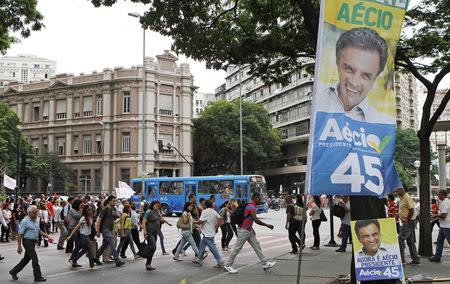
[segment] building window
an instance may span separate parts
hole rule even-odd
[[[130,134],[129,132],[126,132],[122,133],[122,152],[125,153],[129,153],[130,151]]]
[[[101,134],[96,134],[96,153],[100,153],[98,154],[102,153],[102,138]]]
[[[39,151],[39,139],[37,138],[31,140],[31,145],[33,148],[35,152],[35,155],[38,155]]]
[[[63,156],[65,155],[65,137],[57,137],[57,151],[58,155]]]
[[[66,119],[66,100],[64,99],[62,100],[57,100],[56,118],[59,119]]]
[[[44,75],[45,80],[46,79],[48,78],[48,74],[46,72]]]
[[[83,97],[83,117],[91,117],[92,115],[92,96],[85,96],[87,97]]]
[[[40,108],[39,103],[37,104],[33,104],[33,121],[36,122],[40,121]]]
[[[97,95],[96,98],[96,115],[98,116],[103,115],[103,100],[102,95]]]
[[[92,152],[92,139],[91,135],[86,135],[84,136],[83,137],[83,154],[91,154]]]
[[[21,69],[21,80],[22,82],[26,82],[27,84],[28,80],[28,71],[27,69],[23,69],[22,71]]]
[[[123,91],[123,113],[130,113],[130,91]]]
[[[162,153],[173,153],[173,148],[169,150],[165,147],[169,144],[174,145],[173,140],[173,135],[169,134],[159,134],[159,140],[161,140],[163,144],[164,147]]]
[[[79,118],[80,116],[80,99],[81,98],[78,97],[74,98],[74,103],[73,110],[74,108],[74,113],[73,117],[75,118]]]
[[[129,186],[130,184],[130,169],[121,169],[120,171],[120,175],[121,181],[122,181],[128,184]]]
[[[72,140],[73,144],[73,152],[76,156],[79,152],[79,138],[76,134],[75,137],[74,135]]]
[[[44,117],[42,117],[44,121],[50,120],[49,119],[49,101],[45,101],[44,103],[43,116]]]
[[[48,150],[48,140],[47,138],[43,138],[43,142],[42,143],[44,151],[47,152]]]
[[[91,192],[91,170],[89,169],[87,170],[82,170],[81,172],[80,179],[83,191],[84,192]]]
[[[40,67],[40,65],[38,64],[34,64],[34,68],[37,69],[41,68]]]
[[[172,115],[173,113],[173,97],[172,95],[164,94],[160,94],[159,99],[159,114],[164,115]]]
[[[13,79],[15,76],[15,72],[10,72],[10,75]]]

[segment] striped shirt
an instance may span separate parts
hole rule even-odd
[[[244,215],[245,217],[241,226],[241,228],[251,232],[253,229],[252,230],[253,222],[253,218],[251,215],[252,212],[256,213],[256,204],[252,202],[252,203],[247,204],[245,208]]]

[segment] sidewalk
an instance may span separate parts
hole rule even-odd
[[[276,258],[277,265],[273,268],[266,272],[262,269],[260,264],[252,264],[245,266],[240,266],[236,265],[235,268],[239,270],[238,274],[232,275],[225,273],[219,274],[201,282],[191,282],[194,283],[212,283],[216,284],[241,283],[255,283],[259,284],[268,283],[278,283],[283,284],[292,283],[296,283],[298,256],[289,254],[284,254]],[[310,284],[323,284],[332,282],[338,275],[348,274],[350,269],[351,259],[351,252],[343,253],[334,252],[336,248],[321,247],[320,251],[313,251],[308,248],[304,250],[301,275],[301,283]],[[425,258],[421,258],[421,265],[405,265],[404,269],[406,277],[410,277],[418,274],[422,274],[426,276],[442,278],[446,277],[450,277],[450,249],[447,245],[444,250],[444,256],[441,263],[431,263]]]

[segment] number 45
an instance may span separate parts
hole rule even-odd
[[[384,186],[383,178],[380,169],[374,167],[374,165],[381,166],[380,159],[377,157],[362,155],[365,171],[369,176],[376,177],[380,183],[376,184],[369,179],[366,183],[363,175],[361,175],[361,170],[359,161],[357,153],[349,153],[349,154],[336,169],[330,177],[331,183],[336,184],[351,184],[351,193],[356,193],[361,192],[361,188],[362,184],[369,190],[379,195],[383,192]],[[350,170],[349,174],[345,173]]]

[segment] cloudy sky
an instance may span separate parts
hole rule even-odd
[[[29,38],[22,39],[21,43],[13,45],[8,51],[7,55],[31,54],[57,61],[57,73],[89,73],[95,70],[100,72],[106,67],[113,68],[117,66],[129,67],[142,64],[142,30],[137,18],[129,17],[127,12],[137,12],[142,14],[146,9],[144,5],[134,4],[129,1],[125,2],[121,0],[113,7],[96,8],[87,0],[39,0],[38,9],[44,16],[45,28],[38,32],[33,32]],[[185,62],[190,63],[196,86],[200,87],[200,92],[214,92],[215,88],[224,82],[225,71],[206,70],[205,64],[188,59],[180,54],[178,63]],[[171,39],[147,30],[146,37],[146,55],[154,57],[166,50],[170,49]]]
[[[89,0],[39,0],[38,9],[45,17],[44,22],[46,26],[42,31],[32,33],[28,39],[23,39],[21,43],[13,45],[7,55],[32,54],[57,61],[57,73],[89,73],[94,70],[101,71],[106,67],[113,68],[117,66],[129,67],[142,64],[142,30],[137,18],[127,16],[128,11],[142,13],[147,10],[144,5],[132,3],[128,1],[119,0],[117,4],[112,7],[94,8]],[[200,92],[214,92],[215,88],[224,82],[225,71],[207,70],[204,63],[196,62],[181,55],[179,55],[180,62],[190,62],[196,85],[200,88]],[[153,56],[163,53],[165,49],[170,49],[171,39],[147,30],[146,39],[146,56]],[[448,74],[439,88],[450,88],[450,77]],[[412,5],[418,2],[413,0]]]

